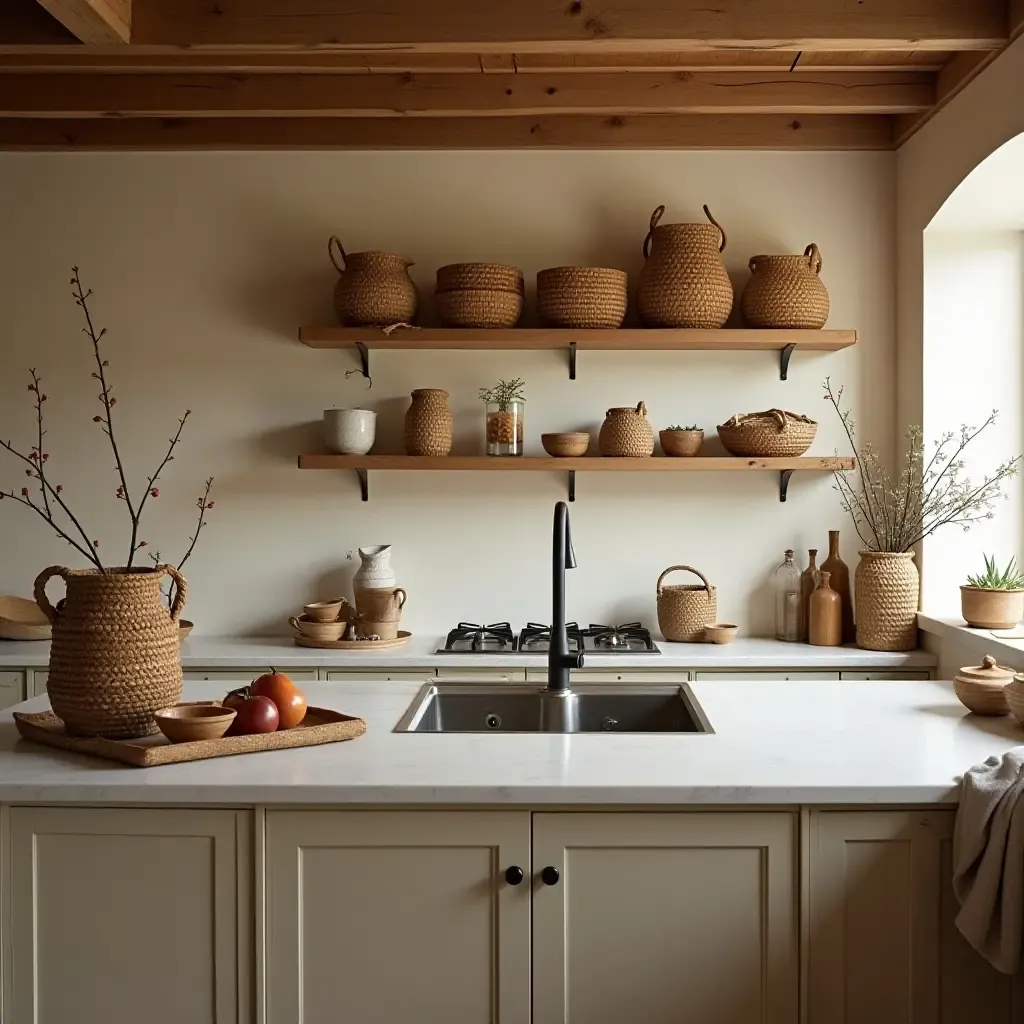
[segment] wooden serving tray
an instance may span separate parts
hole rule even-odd
[[[296,728],[264,734],[225,737],[217,739],[172,744],[161,734],[130,740],[116,740],[94,737],[88,738],[69,736],[65,731],[63,722],[51,711],[36,713],[14,712],[13,717],[22,738],[50,746],[103,758],[137,767],[145,767],[270,750],[317,745],[354,739],[366,733],[366,723],[361,719],[323,708],[309,707],[303,722]],[[199,703],[221,704],[216,701]]]
[[[384,640],[344,640],[332,641],[314,640],[298,634],[294,636],[294,643],[301,647],[322,649],[345,650],[376,650],[396,648],[405,645],[411,637],[411,633],[406,631],[399,631],[397,638]]]

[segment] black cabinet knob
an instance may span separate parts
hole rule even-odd
[[[560,877],[558,869],[553,866],[546,866],[541,873],[541,879],[543,883],[549,886],[557,885]]]
[[[515,886],[521,884],[525,877],[523,869],[519,866],[513,865],[506,869],[505,874],[506,882],[510,885]]]

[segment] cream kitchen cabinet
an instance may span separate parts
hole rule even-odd
[[[798,1017],[797,817],[789,812],[714,813],[541,813],[534,815],[533,1024],[621,1024],[625,1021],[665,1024],[689,1021],[719,1024],[796,1024]]]
[[[691,675],[689,671],[674,669],[667,670],[643,669],[620,670],[604,669],[584,669],[573,671],[572,680],[581,683],[633,683],[651,685],[668,685],[689,682]],[[526,671],[528,681],[542,683],[547,683],[547,669],[531,669]]]
[[[0,671],[0,710],[14,705],[25,699],[24,691],[25,681],[24,673],[18,671]]]
[[[5,866],[0,884],[5,939],[4,1020],[39,1024],[80,1024],[84,1021],[123,1024],[239,1024],[252,1021],[252,895],[253,891],[251,811],[213,810],[12,807],[1,859]]]
[[[266,1024],[324,1024],[342,1019],[361,1023],[415,1021],[455,1024],[530,1024],[530,816],[528,812],[268,811],[266,818]],[[509,884],[504,875],[516,867],[523,873],[519,884]]]
[[[326,673],[326,679],[330,681],[372,681],[425,682],[435,680],[435,671],[431,667],[422,669],[400,670],[360,669],[338,670],[331,670]]]
[[[270,666],[262,666],[249,669],[215,669],[189,668],[183,669],[183,677],[185,681],[218,681],[239,686],[253,681],[261,675],[270,671]],[[296,683],[305,683],[317,681],[317,669],[290,669],[281,667],[280,671],[286,674]]]
[[[744,671],[716,670],[714,671],[697,671],[694,678],[698,681],[729,680],[760,681],[808,681],[812,680],[837,681],[841,678],[839,671],[815,670],[769,671]]]
[[[808,840],[808,897],[809,927],[808,964],[809,1024],[1017,1024],[1024,1019],[1024,975],[1014,979],[998,974],[967,945],[955,928],[956,903],[951,888],[951,852],[954,810],[820,811],[811,813]]]
[[[27,697],[32,697],[41,695],[46,693],[48,677],[48,671],[44,670],[31,670],[28,675]]]

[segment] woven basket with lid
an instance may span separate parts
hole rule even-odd
[[[656,585],[657,599],[657,612],[659,627],[666,640],[677,642],[697,642],[705,640],[704,627],[717,621],[717,590],[698,569],[685,565],[675,565],[666,569],[659,577]],[[663,586],[664,579],[671,573],[679,570],[694,573],[701,581],[701,585],[691,584]]]
[[[621,326],[627,309],[627,273],[609,268],[567,266],[540,270],[537,275],[537,303],[538,315],[543,323],[551,327],[582,329],[614,329]]]
[[[912,650],[917,647],[917,613],[919,600],[920,578],[914,560],[914,552],[881,552],[864,550],[860,552],[860,561],[854,575],[857,645],[865,649],[880,651],[899,651]]]
[[[811,445],[816,434],[817,423],[808,417],[781,409],[772,409],[748,414],[738,414],[717,428],[721,440],[727,451],[736,456],[769,458],[774,457],[796,457],[802,455]]]
[[[47,690],[54,713],[62,720],[69,734],[118,738],[143,737],[157,732],[154,713],[179,701],[182,684],[178,620],[186,599],[186,581],[174,568],[164,565],[151,569],[74,570],[57,566],[47,568],[35,580],[35,598],[53,626]],[[57,574],[65,580],[68,593],[59,613],[50,603],[45,592],[46,583]],[[170,612],[162,601],[160,586],[163,576],[171,576],[177,591]]]
[[[758,255],[751,258],[748,265],[753,275],[741,295],[741,309],[745,323],[751,328],[784,329],[822,329],[827,321],[830,308],[828,292],[820,278],[822,259],[817,246],[811,242],[802,255]]]

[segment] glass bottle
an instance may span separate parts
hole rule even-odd
[[[785,551],[785,561],[776,569],[773,580],[775,595],[775,627],[776,639],[788,642],[798,642],[800,627],[801,572],[794,562],[794,551],[790,549]]]
[[[525,402],[516,399],[500,402],[486,402],[485,411],[486,437],[486,451],[488,455],[507,456],[519,456],[523,454]]]
[[[819,570],[816,564],[817,549],[808,549],[809,562],[808,566],[801,575],[801,604],[800,637],[801,642],[807,642],[809,627],[809,607],[811,595],[818,585],[819,575]]]

